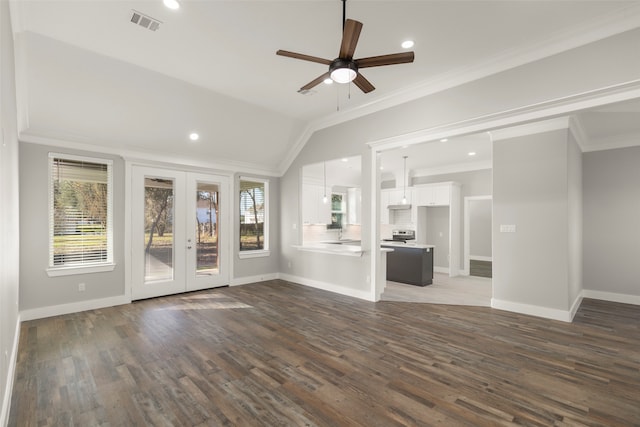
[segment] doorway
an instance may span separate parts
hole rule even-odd
[[[229,178],[225,176],[195,173],[157,168],[134,166],[132,172],[133,185],[132,190],[132,300],[141,299],[228,285],[229,280],[228,244],[229,229]]]
[[[476,196],[472,197],[465,197],[464,202],[464,257],[465,273],[470,276],[492,278],[492,196]]]

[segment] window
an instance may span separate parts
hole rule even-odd
[[[59,270],[69,270],[69,268],[111,266],[113,268],[112,196],[112,161],[108,160],[49,153],[49,164],[50,187],[49,196],[49,275],[65,274]],[[93,271],[106,271],[99,268]]]
[[[239,248],[242,257],[249,257],[251,252],[255,256],[264,256],[268,255],[268,181],[261,179],[240,177],[240,192],[239,196],[240,204],[240,225]]]
[[[341,193],[333,193],[331,196],[331,224],[327,224],[327,229],[342,229],[343,227],[346,215],[346,204],[345,195]]]

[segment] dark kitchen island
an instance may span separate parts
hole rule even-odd
[[[387,254],[387,272],[386,279],[391,281],[419,286],[424,286],[432,284],[433,278],[433,258],[434,246],[409,243],[384,242],[381,247],[394,250]]]

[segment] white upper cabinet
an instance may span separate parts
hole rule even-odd
[[[325,194],[325,190],[322,185],[309,184],[303,184],[302,201],[302,219],[303,224],[331,224],[331,202],[323,203],[323,197]],[[329,188],[328,191],[327,197],[330,201],[331,196],[331,192]]]
[[[451,199],[451,189],[452,183],[440,183],[436,184],[430,184],[413,187],[416,194],[416,200],[414,204],[418,206],[449,206]]]

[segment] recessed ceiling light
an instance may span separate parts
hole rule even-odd
[[[405,40],[407,41],[403,41],[401,45],[402,47],[403,48],[408,49],[413,47],[414,45],[414,41],[410,40]]]
[[[446,138],[444,138],[439,141],[441,142],[446,142],[449,140]]]
[[[379,169],[381,170],[384,170],[384,167],[382,166],[381,165]]]
[[[194,132],[189,135],[190,140],[195,141],[199,139],[199,134]]]
[[[176,10],[180,8],[180,3],[176,0],[163,0],[164,5],[168,8],[174,10]]]
[[[341,161],[344,162],[348,162],[348,158],[342,158]]]
[[[333,80],[331,78],[328,78],[324,79],[323,83],[324,81],[324,85],[325,84],[329,85],[333,83]]]
[[[476,152],[475,152],[471,151],[473,152],[468,152],[468,155],[471,156],[475,156],[476,154]]]

